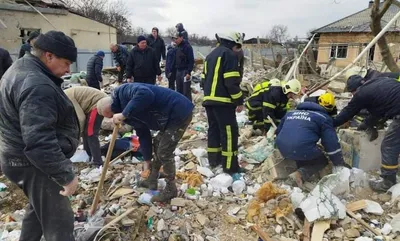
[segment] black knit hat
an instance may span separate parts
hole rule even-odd
[[[40,34],[34,44],[34,47],[52,53],[60,58],[64,58],[72,62],[76,62],[77,56],[77,49],[73,40],[62,32],[58,31],[50,31],[45,34]]]
[[[31,40],[36,38],[41,34],[37,31],[34,31],[30,33],[28,37],[27,41],[29,44]]]

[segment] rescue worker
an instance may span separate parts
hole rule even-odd
[[[126,70],[126,66],[128,59],[129,54],[127,49],[125,46],[117,44],[112,43],[111,45],[110,43],[110,49],[113,55],[114,61],[117,68],[118,74],[118,83],[122,83],[124,75]]]
[[[269,87],[269,89],[264,91],[262,97],[262,107],[264,128],[267,133],[272,125],[272,124],[268,117],[268,115],[277,126],[279,123],[281,118],[286,114],[288,108],[288,103],[289,99],[294,99],[295,95],[299,94],[301,90],[301,86],[300,82],[296,79],[292,79],[281,85],[283,86],[273,86]]]
[[[346,71],[345,76],[346,79],[348,80],[351,76],[356,75],[358,75],[362,77],[365,82],[366,82],[369,80],[380,77],[387,77],[396,79],[400,80],[399,77],[400,77],[400,73],[386,72],[380,72],[372,69],[368,69],[368,71],[366,68],[357,66],[355,66]]]
[[[167,88],[143,83],[129,83],[116,88],[113,98],[109,98],[101,101],[98,105],[98,110],[100,114],[106,117],[112,117],[115,124],[119,124],[124,121],[135,129],[139,139],[140,147],[144,158],[148,163],[152,158],[152,154],[154,149],[154,158],[151,164],[151,171],[148,179],[140,183],[140,186],[148,188],[152,190],[156,190],[158,185],[159,170],[162,164],[167,184],[165,189],[151,199],[152,202],[165,202],[177,196],[177,190],[175,182],[176,168],[175,170],[174,152],[187,127],[191,122],[194,106],[187,98],[180,94]],[[160,131],[155,138],[152,147],[152,138],[150,130]]]
[[[318,104],[325,108],[328,113],[329,116],[333,117],[337,115],[337,111],[334,94],[327,92],[323,94],[322,95],[313,97],[309,97],[305,99],[305,102],[313,102]]]
[[[209,127],[208,132],[208,158],[211,166],[215,167],[222,163],[223,169],[226,173],[235,173],[239,171],[238,156],[238,125],[236,119],[235,110],[240,113],[243,109],[243,95],[240,88],[240,75],[238,65],[238,57],[233,53],[241,48],[243,41],[243,36],[241,33],[234,32],[226,34],[216,34],[220,40],[220,45],[213,50],[206,58],[202,75],[202,85],[204,89],[204,94],[203,105],[206,109]]]
[[[309,181],[311,177],[319,172],[328,164],[328,160],[324,153],[317,145],[320,139],[323,146],[330,159],[335,167],[340,166],[344,166],[344,162],[338,138],[333,124],[333,120],[329,115],[327,110],[323,105],[307,101],[298,105],[296,110],[288,112],[281,121],[276,132],[277,137],[276,142],[277,147],[284,158],[296,161],[297,171],[293,173],[289,176],[300,188],[305,181]]]
[[[102,158],[101,154],[100,143],[98,138],[103,118],[98,112],[97,107],[97,103],[102,99],[107,97],[107,94],[95,88],[89,87],[78,86],[64,90],[65,93],[72,102],[79,121],[80,129],[83,140],[84,149],[87,153],[89,157],[89,161],[91,165],[98,166],[104,165],[103,164]]]
[[[276,79],[272,79],[269,81],[265,81],[256,85],[253,90],[253,92],[249,98],[247,100],[245,104],[248,112],[249,121],[251,121],[253,125],[253,129],[258,129],[263,130],[264,128],[264,124],[262,110],[262,96],[265,90],[267,90],[271,86],[281,86],[281,84],[280,80]]]
[[[384,77],[375,78],[364,83],[364,79],[358,75],[352,75],[347,82],[347,90],[353,93],[353,97],[349,103],[339,114],[334,120],[334,126],[340,126],[351,119],[363,109],[367,109],[373,118],[368,118],[366,124],[370,126],[370,123],[382,118],[386,120],[391,119],[393,120],[389,127],[381,144],[381,151],[382,159],[381,174],[382,180],[369,182],[372,190],[379,192],[386,192],[392,186],[396,184],[396,176],[399,165],[398,160],[400,152],[400,97],[399,93],[400,89],[400,84],[396,79]]]

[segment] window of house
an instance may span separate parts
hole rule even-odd
[[[348,45],[346,44],[338,44],[336,45],[332,45],[331,48],[330,54],[330,58],[343,59],[347,58]]]
[[[20,28],[20,35],[22,42],[22,44],[24,44],[28,38],[30,33],[36,31],[41,32],[40,29],[28,28]]]

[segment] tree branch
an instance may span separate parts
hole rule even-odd
[[[387,11],[391,5],[393,1],[394,0],[385,0],[383,5],[381,9],[378,14],[378,17],[381,18],[382,18]]]

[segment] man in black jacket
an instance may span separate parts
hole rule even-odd
[[[176,44],[175,58],[176,80],[176,87],[178,92],[186,96],[190,101],[192,100],[191,91],[191,73],[193,69],[194,65],[194,55],[192,46],[185,39],[184,41],[184,36],[182,32],[176,32],[174,36],[173,35],[173,40]]]
[[[40,33],[38,31],[34,31],[30,33],[26,42],[26,43],[22,45],[19,53],[19,57],[17,58],[22,58],[25,54],[26,52],[30,52],[33,45],[35,41],[39,35]]]
[[[148,45],[149,46],[154,49],[156,57],[157,57],[159,63],[161,59],[161,56],[164,61],[166,60],[166,47],[164,41],[159,35],[159,30],[157,27],[153,27],[152,32],[152,34],[148,37],[147,41]]]
[[[372,79],[365,83],[362,77],[358,75],[352,75],[347,82],[347,89],[353,92],[353,97],[349,103],[339,114],[334,120],[334,126],[340,126],[351,119],[363,109],[367,109],[370,114],[376,119],[393,119],[389,127],[381,144],[381,153],[382,157],[381,174],[382,180],[375,182],[370,182],[370,186],[374,191],[385,192],[392,186],[396,184],[396,176],[399,165],[398,160],[400,152],[400,84],[397,79],[383,77]]]
[[[0,48],[0,79],[7,70],[12,64],[13,62],[10,55],[8,51],[2,48]]]
[[[177,23],[175,27],[177,32],[180,33],[184,40],[188,42],[189,41],[188,36],[189,36],[188,33],[184,27],[182,23]]]
[[[157,75],[158,81],[162,80],[160,67],[159,62],[153,49],[147,46],[147,42],[145,36],[139,36],[137,40],[137,45],[131,51],[128,57],[126,69],[127,79],[128,82],[132,82],[152,84],[154,85],[156,80]]]
[[[77,60],[77,50],[73,40],[62,32],[50,31],[45,34],[41,34],[35,43],[31,53],[27,53],[25,57],[16,61],[3,77],[0,83],[0,158],[2,171],[10,180],[23,190],[29,201],[29,205],[22,223],[22,231],[19,241],[40,241],[43,234],[46,240],[59,241],[73,241],[74,216],[68,197],[74,193],[78,185],[78,179],[73,172],[73,165],[69,158],[74,154],[79,142],[79,123],[73,105],[62,90],[61,85],[63,81],[60,77],[69,72],[71,64]]]
[[[127,61],[129,54],[127,49],[125,46],[118,44],[114,44],[113,42],[110,46],[110,49],[113,55],[114,61],[118,71],[118,82],[121,83],[122,83],[124,75],[126,71],[126,67]]]
[[[89,86],[100,90],[100,83],[102,83],[102,76],[103,60],[106,54],[102,51],[98,51],[95,55],[90,58],[87,64],[87,73],[86,80]]]

